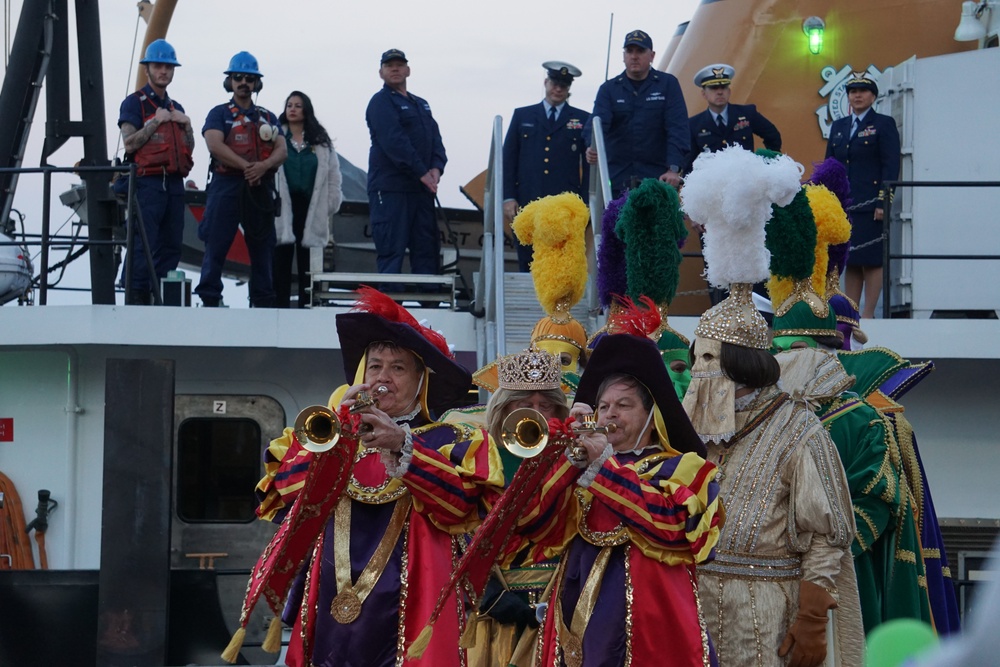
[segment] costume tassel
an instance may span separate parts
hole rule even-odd
[[[477,631],[479,623],[479,614],[474,612],[469,615],[466,626],[461,636],[459,644],[460,648],[469,649],[474,648],[477,643]]]
[[[245,627],[242,626],[237,629],[228,645],[221,655],[224,660],[231,664],[235,664],[238,658],[245,639],[246,632]]]
[[[280,617],[275,616],[271,621],[264,640],[261,647],[265,652],[272,653],[279,653],[281,646],[282,623]]]
[[[407,656],[410,659],[419,659],[427,649],[429,645],[434,628],[430,625],[426,625],[408,649]]]

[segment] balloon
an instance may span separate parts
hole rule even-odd
[[[927,623],[916,619],[896,619],[882,624],[870,632],[867,637],[866,658],[865,663],[866,667],[903,667],[911,659],[917,657],[938,644],[937,635]]]

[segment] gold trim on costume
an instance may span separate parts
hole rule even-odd
[[[589,543],[601,547],[616,546],[630,542],[630,533],[624,523],[620,523],[613,529],[609,531],[595,531],[590,529],[587,522],[587,517],[592,506],[593,494],[583,489],[577,488],[574,492],[580,507],[581,513],[578,523],[578,531],[582,538]]]
[[[351,498],[342,498],[336,507],[334,519],[334,536],[335,570],[337,593],[331,604],[330,613],[337,622],[343,624],[350,624],[360,616],[363,604],[374,588],[385,569],[406,522],[410,505],[409,498],[399,502],[395,506],[387,528],[372,557],[363,569],[356,582],[351,582],[350,536],[351,530]]]
[[[583,667],[583,638],[590,619],[593,613],[600,590],[603,577],[611,556],[611,546],[605,546],[599,553],[586,579],[576,604],[569,628],[565,625],[561,600],[554,601],[558,645],[562,650],[562,658],[568,667]],[[565,568],[562,568],[561,578],[565,578]],[[562,586],[560,581],[560,591]]]

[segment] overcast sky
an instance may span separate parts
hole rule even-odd
[[[486,167],[494,116],[501,115],[505,128],[513,108],[539,101],[543,94],[543,60],[566,60],[584,73],[573,85],[571,104],[590,111],[598,86],[605,80],[609,27],[614,12],[609,74],[622,71],[621,46],[626,32],[639,28],[651,34],[655,50],[662,52],[678,25],[691,17],[699,0],[667,0],[625,3],[602,0],[583,0],[572,4],[523,0],[489,3],[464,0],[349,2],[337,0],[286,0],[279,2],[200,0],[179,0],[167,36],[181,62],[168,93],[185,107],[199,134],[191,177],[203,188],[209,157],[199,131],[210,108],[229,99],[222,87],[223,73],[232,55],[246,49],[258,59],[265,86],[256,101],[280,115],[287,93],[298,88],[310,96],[340,155],[366,170],[370,142],[364,116],[369,98],[382,86],[378,74],[380,53],[392,47],[406,51],[412,71],[407,89],[428,100],[440,126],[449,161],[441,182],[440,199],[445,206],[472,208],[458,189]],[[132,54],[138,16],[134,0],[102,0],[100,7],[109,157],[121,153],[116,121],[121,100],[134,89],[135,72],[141,53]],[[41,178],[22,177],[15,206],[27,216],[29,229],[39,230]],[[24,166],[38,166],[44,131],[44,95],[36,115]],[[72,140],[49,161],[68,167],[83,155],[80,141]],[[54,227],[63,222],[70,212],[57,201],[52,202]],[[16,24],[22,2],[12,2],[11,18]],[[53,191],[58,193],[72,182],[54,180]],[[75,23],[70,25],[71,49],[75,52]],[[138,44],[142,42],[146,25],[139,25]],[[74,96],[78,96],[77,75],[73,73]],[[63,297],[52,295],[50,304]],[[79,104],[74,100],[77,121]]]

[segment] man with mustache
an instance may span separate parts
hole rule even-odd
[[[281,126],[273,113],[255,104],[252,96],[262,89],[262,76],[255,58],[246,51],[234,55],[225,73],[224,88],[233,95],[229,102],[214,107],[209,113],[202,131],[211,155],[211,181],[208,186],[206,210],[197,235],[206,243],[200,282],[196,289],[205,307],[219,307],[222,301],[222,269],[238,227],[242,226],[251,264],[250,307],[273,307],[275,299],[272,270],[274,248],[276,244],[275,217],[279,203],[276,197],[274,175],[287,156],[287,149]]]

